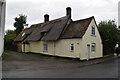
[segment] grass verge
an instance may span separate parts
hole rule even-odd
[[[13,59],[11,55],[19,55],[23,56],[21,55],[25,56],[23,55],[33,56],[34,57],[47,59],[52,60],[63,61],[67,61],[65,62],[70,61],[79,61],[79,59],[75,59],[71,58],[61,57],[53,56],[45,55],[38,53],[29,53],[25,54],[27,53],[23,53],[12,51],[5,51],[2,55],[2,59],[3,61],[10,60],[8,61],[12,60],[13,60]]]

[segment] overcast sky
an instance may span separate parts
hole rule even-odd
[[[13,27],[14,19],[14,18],[18,16],[19,14],[23,14],[27,15],[27,22],[29,25],[30,26],[32,24],[40,23],[44,21],[44,14],[49,14],[50,16],[50,20],[56,19],[66,15],[66,7],[71,7],[72,9],[72,18],[73,20],[77,20],[87,18],[93,16],[95,16],[95,18],[98,24],[101,21],[106,20],[113,19],[111,20],[115,19],[117,23],[118,5],[118,1],[120,0],[8,0],[5,2],[7,2],[6,22],[6,26],[5,30],[10,29],[16,29]]]

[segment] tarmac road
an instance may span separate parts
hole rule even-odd
[[[120,59],[116,58],[114,59],[113,59],[106,61],[102,63],[90,65],[81,67],[77,66],[73,67],[62,68],[64,67],[58,68],[60,67],[56,68],[58,67],[54,68],[56,67],[52,68],[43,68],[37,69],[33,70],[35,69],[23,70],[7,70],[3,71],[3,78],[118,78],[118,74],[120,71],[118,67],[120,67],[118,64],[119,62],[120,64]],[[32,63],[31,65],[33,65]]]

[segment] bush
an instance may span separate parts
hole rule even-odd
[[[118,30],[114,20],[110,20],[108,21],[101,21],[98,26],[99,31],[102,39],[103,49],[103,54],[106,55],[113,53],[114,53],[116,44],[119,42],[120,35],[119,34],[120,31]]]
[[[7,30],[6,33],[4,41],[5,41],[4,44],[4,49],[7,50],[16,50],[16,45],[14,44],[14,40],[16,36],[16,35],[15,31],[11,30]]]

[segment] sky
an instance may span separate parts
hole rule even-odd
[[[93,16],[94,16],[97,22],[97,25],[100,21],[111,20],[115,20],[117,24],[118,16],[118,4],[119,0],[6,0],[6,23],[5,30],[12,29],[10,30],[14,30],[15,29],[13,25],[14,21],[15,23],[14,19],[15,17],[19,17],[19,14],[23,14],[27,16],[27,24],[30,24],[27,26],[31,26],[33,24],[42,23],[44,20],[44,16],[45,14],[49,14],[50,16],[50,20],[51,20],[62,17],[66,15],[66,7],[71,7],[72,9],[72,18],[74,21],[86,18]]]

